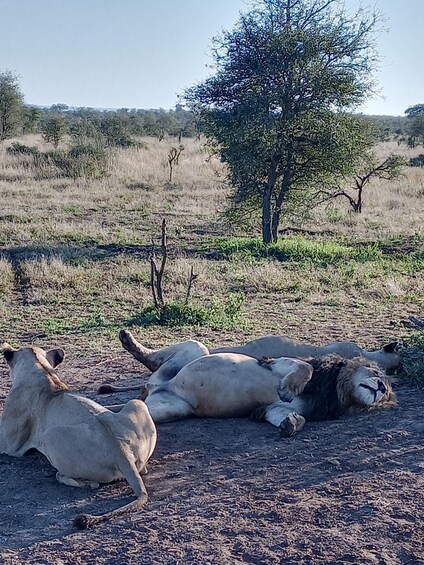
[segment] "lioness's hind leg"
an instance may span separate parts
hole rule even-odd
[[[58,472],[56,474],[56,478],[59,483],[69,486],[80,488],[89,487],[96,490],[100,485],[99,483],[92,481],[79,479],[75,479],[66,476]]]

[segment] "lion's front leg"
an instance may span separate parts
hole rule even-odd
[[[290,402],[295,396],[299,396],[304,390],[306,385],[312,377],[313,371],[313,367],[305,362],[299,362],[295,366],[292,371],[291,371],[281,379],[277,392],[280,398],[284,402]]]
[[[305,418],[294,410],[291,404],[280,401],[271,405],[261,407],[257,409],[252,413],[251,418],[256,421],[266,421],[279,428],[282,437],[290,437],[302,429],[306,422]]]
[[[302,429],[306,422],[305,418],[296,412],[292,412],[280,423],[279,427],[280,431],[280,435],[283,437],[292,437],[294,434]]]

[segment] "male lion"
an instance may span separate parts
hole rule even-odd
[[[209,353],[236,353],[259,359],[264,357],[273,358],[284,357],[306,359],[310,357],[318,358],[332,354],[348,359],[359,357],[375,363],[389,374],[394,374],[402,370],[400,358],[395,352],[396,343],[387,344],[381,350],[373,351],[363,350],[353,342],[334,342],[324,346],[315,346],[283,336],[267,336],[250,341],[244,346],[227,347],[212,349]],[[209,354],[208,348],[203,344],[195,340],[190,340],[176,344],[157,350],[150,349],[138,342],[128,330],[121,330],[119,336],[121,343],[125,349],[152,372],[149,382],[153,384],[164,383],[173,378],[184,365],[200,356]],[[116,387],[109,384],[103,384],[98,390],[99,394],[115,392],[122,392],[140,389],[138,385],[123,387]]]
[[[301,393],[289,402],[280,394],[281,401],[271,406],[263,406],[254,411],[251,415],[252,419],[258,421],[263,420],[280,427],[281,435],[290,436],[303,427],[306,421],[316,421],[337,419],[342,416],[376,408],[390,408],[396,404],[396,396],[387,377],[376,364],[369,362],[363,358],[345,359],[335,355],[330,355],[322,358],[307,360],[313,367],[312,378],[307,382]]]
[[[5,343],[3,347],[4,356],[10,368],[12,386],[6,398],[0,422],[0,453],[21,457],[30,449],[36,449],[45,455],[57,472],[56,477],[59,482],[71,486],[81,487],[85,486],[98,487],[100,483],[106,483],[125,478],[137,496],[136,500],[118,509],[99,516],[84,514],[77,516],[73,524],[80,528],[85,528],[140,508],[147,502],[147,491],[139,473],[145,472],[147,462],[156,445],[156,428],[143,401],[133,400],[124,405],[119,414],[115,414],[93,401],[69,392],[68,388],[53,371],[63,361],[64,353],[62,349],[54,349],[47,352],[37,347],[28,347],[15,350]]]
[[[303,427],[306,420],[333,419],[345,414],[375,407],[392,406],[396,400],[385,374],[377,365],[362,358],[347,360],[335,355],[305,361],[284,357],[273,359],[265,358],[260,360],[238,353],[205,354],[202,348],[190,341],[176,344],[166,349],[167,354],[172,353],[157,371],[168,365],[167,379],[159,380],[154,372],[146,386],[147,397],[145,401],[155,423],[169,422],[190,416],[207,417],[237,417],[252,414],[255,420],[265,420],[278,427],[283,436],[290,436]],[[120,332],[121,341],[127,345],[133,342],[132,334]],[[187,364],[183,364],[187,352],[193,353],[197,348],[198,357]],[[177,371],[174,377],[169,380],[170,368]]]

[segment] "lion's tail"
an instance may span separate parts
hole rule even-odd
[[[98,388],[97,393],[98,395],[107,394],[121,392],[136,391],[140,390],[141,386],[142,385],[134,385],[118,387],[110,384],[103,384]]]

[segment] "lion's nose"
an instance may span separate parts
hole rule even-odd
[[[379,380],[378,383],[378,390],[385,394],[387,389],[385,383],[383,381]]]

